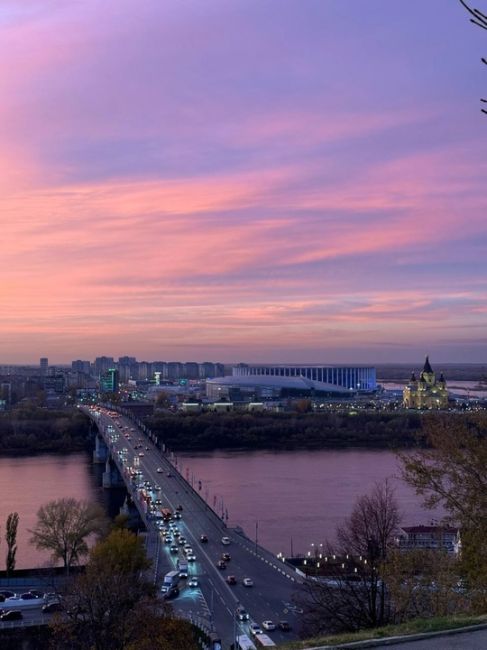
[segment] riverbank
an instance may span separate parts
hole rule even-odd
[[[91,427],[90,420],[76,408],[59,411],[35,408],[14,410],[0,415],[0,456],[28,456],[43,453],[72,453],[86,450],[89,445]]]
[[[219,413],[177,414],[157,413],[145,421],[150,429],[161,438],[169,449],[177,451],[209,451],[217,449],[279,450],[364,448],[375,449],[402,449],[418,446],[418,436],[422,428],[422,416],[414,412],[386,413],[353,412],[347,413],[271,413],[267,412],[249,413]]]

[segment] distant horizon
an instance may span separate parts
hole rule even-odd
[[[343,362],[337,361],[333,362],[325,361],[293,361],[295,362],[285,361],[280,362],[274,361],[249,361],[245,360],[233,361],[223,361],[217,358],[213,359],[206,358],[203,360],[193,358],[191,359],[171,358],[136,358],[136,362],[145,362],[149,363],[160,362],[179,362],[183,363],[190,362],[203,363],[207,362],[214,363],[220,363],[226,366],[235,366],[239,364],[258,365],[266,366],[269,365],[288,365],[292,366],[301,364],[311,366],[317,365],[344,366],[350,366],[354,365],[363,366],[375,366],[379,367],[392,366],[417,366],[418,368],[424,364],[424,358],[418,361],[402,362],[352,362]],[[429,359],[433,368],[439,365],[461,367],[487,365],[487,361],[469,362],[453,362],[431,359]],[[0,366],[27,367],[40,368],[39,361],[35,362],[8,362],[0,361]],[[52,361],[48,358],[49,366],[63,366],[70,367],[73,361],[81,360],[94,362],[97,357],[81,359],[81,357],[67,361]],[[117,364],[119,357],[115,356],[113,361]],[[109,357],[113,355],[98,355]],[[122,356],[135,356],[133,355],[119,355]]]

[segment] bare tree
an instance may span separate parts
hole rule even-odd
[[[73,498],[65,498],[58,500],[52,501],[41,507],[37,514],[37,523],[35,528],[29,531],[32,535],[30,542],[35,545],[37,549],[51,551],[54,562],[62,559],[67,575],[72,566],[78,563],[80,558],[88,554],[87,538],[92,534],[102,534],[106,529],[106,519],[100,506],[93,504],[78,501]]]
[[[474,9],[469,6],[465,0],[459,0],[463,7],[468,11],[471,16],[470,21],[474,24],[486,30],[487,30],[487,14],[485,14],[478,9]],[[487,59],[483,57],[480,59],[483,63],[487,65]],[[487,115],[487,109],[482,108],[481,111]],[[487,103],[487,99],[481,99],[481,102]]]
[[[377,483],[371,493],[358,499],[350,517],[337,530],[338,545],[329,547],[336,557],[353,558],[354,564],[344,564],[331,571],[327,576],[308,579],[305,583],[303,596],[300,600],[304,610],[303,621],[305,634],[318,634],[333,631],[355,630],[385,624],[391,619],[392,613],[381,572],[389,552],[394,544],[394,533],[400,521],[399,508],[390,484],[387,480],[382,483]]]
[[[6,531],[5,538],[7,545],[6,567],[7,577],[15,570],[17,546],[16,542],[17,538],[17,531],[19,519],[18,512],[9,513],[6,524]]]

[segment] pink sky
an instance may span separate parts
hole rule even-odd
[[[60,0],[4,0],[0,9],[0,257],[2,264],[0,338],[0,363],[26,363],[47,355],[52,363],[102,355],[136,355],[139,359],[304,362],[417,362],[428,352],[436,361],[487,361],[487,212],[485,196],[487,120],[479,111],[479,97],[486,93],[487,71],[479,59],[487,54],[487,39],[455,2],[413,0],[403,3],[369,0],[367,13],[357,12],[360,0],[206,0],[164,0],[66,3]]]

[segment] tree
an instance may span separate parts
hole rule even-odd
[[[413,618],[444,617],[468,612],[471,604],[470,600],[464,592],[460,578],[458,558],[442,549],[412,549],[405,551],[399,548],[392,551],[388,556],[387,561],[383,568],[383,575],[394,608],[395,620],[399,622]]]
[[[65,498],[58,500],[52,501],[43,506],[38,510],[36,527],[30,531],[32,535],[30,542],[35,545],[38,550],[51,550],[54,561],[62,560],[67,575],[71,567],[79,562],[80,558],[88,554],[87,538],[92,534],[102,534],[106,527],[106,518],[100,506],[84,502],[80,502],[73,498]]]
[[[115,529],[92,549],[86,568],[85,574],[78,577],[69,585],[64,599],[66,610],[65,615],[53,623],[53,638],[56,649],[83,650],[87,649],[104,650],[141,649],[146,648],[166,650],[191,650],[195,649],[192,627],[189,631],[185,625],[183,630],[178,622],[170,617],[170,607],[161,605],[155,596],[155,587],[145,574],[151,564],[146,555],[143,539],[125,529]]]
[[[15,570],[17,546],[16,542],[17,538],[17,529],[19,520],[19,516],[17,512],[9,513],[7,520],[5,538],[7,545],[6,567],[7,577]]]
[[[308,634],[317,634],[338,631],[356,630],[386,624],[393,617],[381,572],[389,553],[394,546],[394,533],[400,521],[399,508],[390,484],[387,480],[382,483],[377,483],[369,495],[361,496],[357,501],[349,518],[337,530],[338,545],[330,546],[329,554],[353,560],[355,568],[342,570],[341,565],[331,570],[327,577],[306,580],[304,587],[304,596],[301,600],[304,611],[304,631]]]
[[[487,15],[477,9],[473,9],[467,4],[466,0],[459,0],[464,7],[471,15],[470,21],[474,24],[486,30],[487,30]],[[487,65],[487,59],[482,57],[481,60],[483,63]],[[481,108],[483,113],[487,114],[487,109]],[[487,103],[487,99],[481,99],[481,102]]]
[[[442,507],[446,512],[445,523],[461,527],[461,552],[462,570],[473,588],[479,587],[476,593],[481,596],[487,583],[487,415],[481,414],[430,417],[425,419],[422,441],[428,448],[409,454],[399,454],[403,464],[403,477],[424,499],[424,505],[428,508]],[[487,595],[480,600],[485,604]]]

